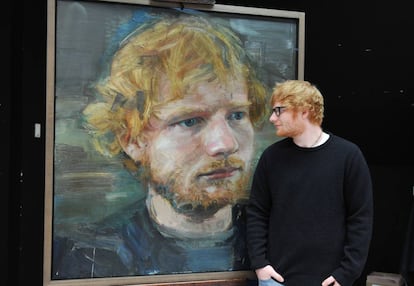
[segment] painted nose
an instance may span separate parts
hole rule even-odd
[[[239,147],[238,142],[233,132],[233,129],[228,125],[227,121],[223,119],[224,120],[217,120],[208,125],[204,136],[205,146],[206,151],[210,156],[227,155],[231,154],[237,151]]]

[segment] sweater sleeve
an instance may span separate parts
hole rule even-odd
[[[345,170],[344,196],[346,207],[346,220],[347,230],[343,258],[339,267],[332,274],[341,285],[351,285],[360,276],[366,262],[367,257],[372,234],[373,212],[373,206],[372,185],[370,173],[366,162],[359,148],[356,148],[353,153],[349,156]]]
[[[268,230],[269,216],[271,205],[271,200],[267,183],[266,164],[265,154],[264,152],[258,163],[253,177],[249,203],[248,204],[246,209],[247,221],[247,247],[252,269],[255,270],[270,264],[269,260],[267,258],[267,246]]]

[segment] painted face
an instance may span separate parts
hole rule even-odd
[[[174,208],[184,213],[193,212],[202,213],[213,213],[224,206],[233,203],[242,198],[246,198],[249,180],[251,173],[251,161],[253,153],[254,135],[253,127],[249,117],[249,103],[246,84],[241,79],[235,79],[224,85],[214,82],[206,82],[195,84],[184,94],[183,98],[159,105],[154,107],[154,114],[145,135],[147,143],[147,160],[151,178],[151,183],[152,188],[169,200]],[[170,98],[170,83],[167,79],[161,82],[161,94],[164,99]]]

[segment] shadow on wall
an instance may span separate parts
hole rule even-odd
[[[394,166],[370,165],[373,184],[374,196],[374,229],[370,252],[364,273],[357,285],[365,285],[366,275],[374,271],[389,273],[397,273],[402,274],[407,281],[407,286],[414,286],[413,276],[414,272],[414,216],[413,183],[414,166],[404,165]]]

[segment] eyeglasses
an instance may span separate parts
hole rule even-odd
[[[288,107],[284,106],[277,106],[273,108],[272,109],[272,113],[273,111],[278,118],[282,112]]]

